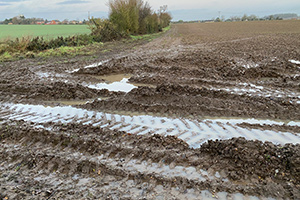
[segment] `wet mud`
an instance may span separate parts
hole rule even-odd
[[[300,192],[296,189],[299,182],[299,144],[295,145],[288,144],[284,146],[278,146],[271,143],[264,143],[257,141],[248,141],[242,138],[238,138],[225,141],[209,141],[197,149],[190,149],[186,143],[174,136],[146,135],[142,136],[77,124],[62,125],[48,122],[45,126],[48,130],[41,128],[35,128],[21,121],[16,121],[1,124],[1,145],[4,151],[1,152],[2,163],[1,168],[5,170],[1,178],[6,184],[1,186],[1,194],[8,195],[14,191],[10,187],[18,187],[18,194],[14,194],[13,198],[34,197],[45,197],[55,191],[57,198],[77,196],[76,189],[84,191],[83,195],[87,195],[92,188],[92,195],[97,195],[94,192],[104,189],[102,184],[98,185],[90,184],[106,180],[108,185],[116,180],[116,184],[123,184],[123,190],[128,189],[145,187],[149,188],[137,196],[146,198],[152,195],[162,195],[162,191],[157,193],[153,188],[160,184],[164,190],[178,189],[183,195],[188,188],[200,192],[206,190],[208,186],[214,194],[225,192],[232,194],[240,193],[244,195],[259,197],[263,196],[279,198],[299,198]],[[47,183],[48,174],[55,180],[63,179],[66,183],[73,182],[76,186],[70,190],[75,193],[63,193],[64,189],[71,185],[61,183],[56,185],[54,181]],[[126,195],[122,191],[104,190],[106,195]],[[35,180],[36,185],[32,187],[31,180]],[[269,188],[276,189],[277,193],[273,193]],[[128,185],[128,181],[132,181],[133,185]],[[80,184],[86,186],[81,189]],[[14,144],[18,140],[18,145]],[[183,172],[178,171],[180,168]]]
[[[300,27],[298,21],[274,21],[270,22],[177,24],[161,37],[147,43],[138,41],[127,44],[123,41],[109,44],[110,52],[100,51],[93,56],[82,56],[74,58],[28,59],[0,64],[0,199],[272,199],[300,199],[300,65]]]

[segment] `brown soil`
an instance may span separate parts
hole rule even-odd
[[[0,63],[0,104],[9,103],[37,104],[53,106],[60,105],[56,100],[90,100],[87,104],[75,106],[93,111],[145,113],[150,115],[199,120],[208,116],[212,118],[234,117],[288,121],[298,121],[300,117],[300,65],[290,61],[300,61],[300,21],[290,21],[181,24],[173,25],[170,31],[159,38],[147,43],[140,41],[128,43],[119,42],[111,43],[110,52],[99,51],[94,57],[82,56],[74,58],[28,59],[12,62]],[[174,136],[165,136],[154,134],[136,135],[125,132],[78,123],[74,120],[70,123],[64,124],[58,122],[39,124],[28,122],[24,119],[10,120],[6,117],[8,111],[1,107],[0,114],[0,199],[169,199],[205,199],[203,193],[207,192],[206,197],[231,199],[238,195],[245,197],[254,196],[259,198],[300,199],[300,144],[276,145],[270,142],[250,141],[243,138],[233,138],[229,140],[210,140],[197,149],[193,149],[184,141]],[[86,85],[102,82],[95,75],[131,74],[130,83],[151,84],[136,88],[127,93],[92,89]],[[251,124],[246,121],[237,125],[250,130],[255,129],[278,132],[289,132],[300,138],[300,126],[286,125]],[[103,61],[99,66],[85,68],[85,66]]]

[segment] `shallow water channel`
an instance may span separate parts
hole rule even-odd
[[[289,122],[268,120],[248,119],[218,119],[208,118],[196,120],[181,118],[158,117],[147,115],[135,115],[133,116],[107,113],[76,108],[69,106],[59,107],[61,106],[52,107],[37,105],[14,104],[9,103],[0,104],[1,111],[0,118],[3,118],[15,120],[23,120],[40,124],[51,122],[72,123],[80,123],[109,128],[109,129],[123,131],[133,134],[158,134],[166,136],[171,135],[178,137],[188,143],[190,147],[197,148],[206,141],[220,139],[230,139],[234,137],[243,137],[249,140],[269,141],[278,144],[295,143],[300,143],[300,133],[294,133],[268,130],[264,130],[253,128],[243,128],[237,125],[240,123],[245,122],[250,124],[267,125],[287,125],[300,127],[300,122]]]

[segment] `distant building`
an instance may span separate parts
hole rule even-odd
[[[46,25],[56,25],[60,23],[60,21],[58,20],[52,20],[51,22],[47,22]]]
[[[75,20],[73,20],[69,23],[74,24],[79,24],[79,21]]]
[[[45,21],[37,21],[36,23],[37,25],[41,25],[45,24]]]
[[[69,24],[69,21],[66,19],[62,21],[62,24]]]

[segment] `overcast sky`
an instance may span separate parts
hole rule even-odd
[[[249,15],[254,14],[261,17],[272,14],[285,13],[295,13],[300,15],[300,0],[147,0],[153,9],[157,10],[162,5],[168,5],[169,10],[173,16],[173,20],[199,20],[210,19],[218,17],[220,10],[220,15],[227,18],[231,16],[242,16],[244,13]],[[88,18],[88,11],[90,15],[96,17],[107,17],[108,9],[107,4],[108,0],[0,0],[0,21],[22,14],[27,18],[36,17],[40,17],[46,19],[57,19],[61,20],[66,19],[78,19],[80,20]]]

